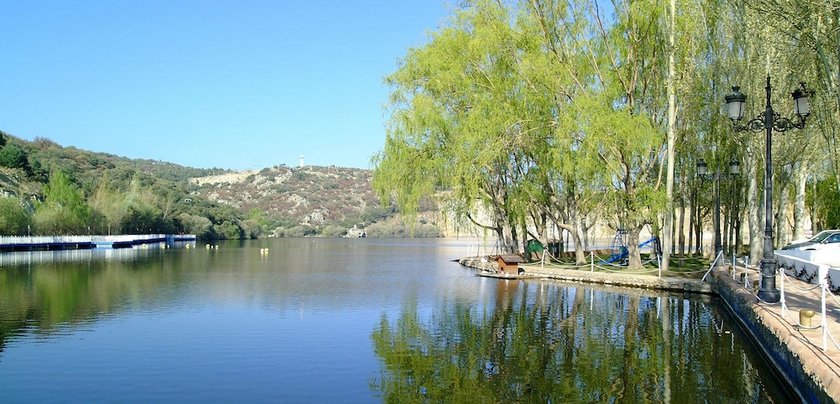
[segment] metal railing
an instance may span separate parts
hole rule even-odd
[[[838,351],[840,351],[840,345],[837,340],[832,334],[828,326],[829,300],[837,307],[832,310],[840,309],[840,300],[830,291],[829,266],[804,262],[800,263],[803,273],[806,265],[815,266],[817,270],[816,277],[817,283],[810,287],[800,287],[790,280],[784,267],[779,267],[780,281],[780,301],[775,303],[767,302],[759,298],[757,293],[759,288],[753,287],[749,272],[742,272],[744,283],[740,286],[751,293],[761,304],[770,305],[780,305],[779,315],[783,320],[800,329],[812,330],[821,329],[821,336],[820,347],[825,353],[829,348],[829,340]],[[802,293],[812,292],[818,289],[820,294],[819,303],[820,320],[818,325],[812,326],[803,324],[797,319],[793,317],[787,305],[786,297],[792,289]],[[745,265],[745,270],[757,269]],[[732,278],[735,279],[735,271],[733,265]]]

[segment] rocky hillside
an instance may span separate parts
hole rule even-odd
[[[392,207],[383,207],[371,188],[372,172],[364,169],[313,166],[298,168],[277,166],[256,171],[235,171],[220,169],[199,169],[153,160],[132,159],[62,146],[43,138],[28,142],[0,131],[0,195],[18,200],[14,207],[20,218],[11,226],[2,227],[4,218],[12,213],[0,211],[0,234],[28,234],[30,227],[40,234],[104,232],[176,232],[193,233],[209,239],[278,236],[339,236],[365,233],[374,237],[403,237],[409,235],[409,230]],[[429,211],[418,216],[413,226],[415,237],[439,236],[434,213]],[[61,217],[67,201],[51,200],[63,195],[77,195],[79,217]],[[64,173],[70,192],[48,194],[47,183],[54,180],[57,173]]]
[[[257,171],[234,172],[193,178],[189,180],[194,189],[192,194],[213,202],[232,206],[249,215],[264,215],[265,222],[269,225],[268,234],[275,236],[303,236],[310,235],[341,236],[352,228],[365,229],[378,222],[378,226],[371,227],[374,236],[402,236],[408,233],[401,222],[382,224],[394,221],[395,214],[392,208],[383,208],[371,187],[372,171],[351,168],[307,166],[302,168],[292,168],[285,166],[277,166]],[[437,229],[427,219],[420,219],[419,226],[415,226],[417,236],[439,236]]]
[[[331,224],[347,228],[386,217],[389,212],[382,210],[370,186],[371,172],[359,169],[330,167],[305,167],[301,169],[282,166],[276,166],[258,171],[243,171],[193,178],[188,181],[195,187],[193,194],[214,202],[232,206],[243,212],[254,214],[261,212],[271,222],[275,222],[277,231],[289,230],[297,226],[308,227],[314,230]],[[310,229],[299,229],[305,233]]]

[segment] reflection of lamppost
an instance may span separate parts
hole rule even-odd
[[[729,161],[729,172],[721,172],[707,173],[707,163],[701,158],[697,163],[697,175],[706,180],[710,179],[714,180],[715,203],[714,216],[714,237],[715,259],[722,251],[722,247],[720,225],[720,183],[721,179],[727,179],[736,176],[740,174],[740,163],[735,160]]]
[[[764,113],[758,115],[742,126],[738,122],[743,118],[745,105],[747,96],[739,92],[739,86],[732,87],[733,92],[725,96],[729,118],[731,119],[736,132],[749,130],[759,132],[763,130],[766,134],[765,177],[764,181],[765,195],[765,227],[763,249],[763,257],[761,263],[762,282],[757,296],[763,301],[774,303],[780,301],[780,293],[775,284],[775,280],[777,265],[774,255],[772,213],[772,176],[771,153],[772,131],[783,132],[796,128],[800,129],[804,128],[806,120],[810,113],[807,90],[804,81],[791,95],[794,101],[794,111],[796,116],[793,120],[779,115],[773,109],[771,103],[771,91],[770,78],[769,73],[766,79],[766,107]]]

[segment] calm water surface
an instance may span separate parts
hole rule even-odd
[[[472,402],[557,401],[788,402],[767,367],[716,301],[701,297],[582,287],[551,282],[500,281],[478,277],[450,260],[468,253],[467,241],[344,239],[280,239],[222,243],[219,249],[148,249],[7,254],[0,257],[0,402],[87,401],[134,402],[163,401],[268,401],[277,402],[468,401]],[[268,257],[258,254],[265,247],[271,248]]]

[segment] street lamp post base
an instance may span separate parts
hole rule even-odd
[[[770,303],[776,303],[780,301],[781,297],[780,291],[776,289],[768,289],[766,290],[759,290],[758,294],[758,298],[765,302]]]

